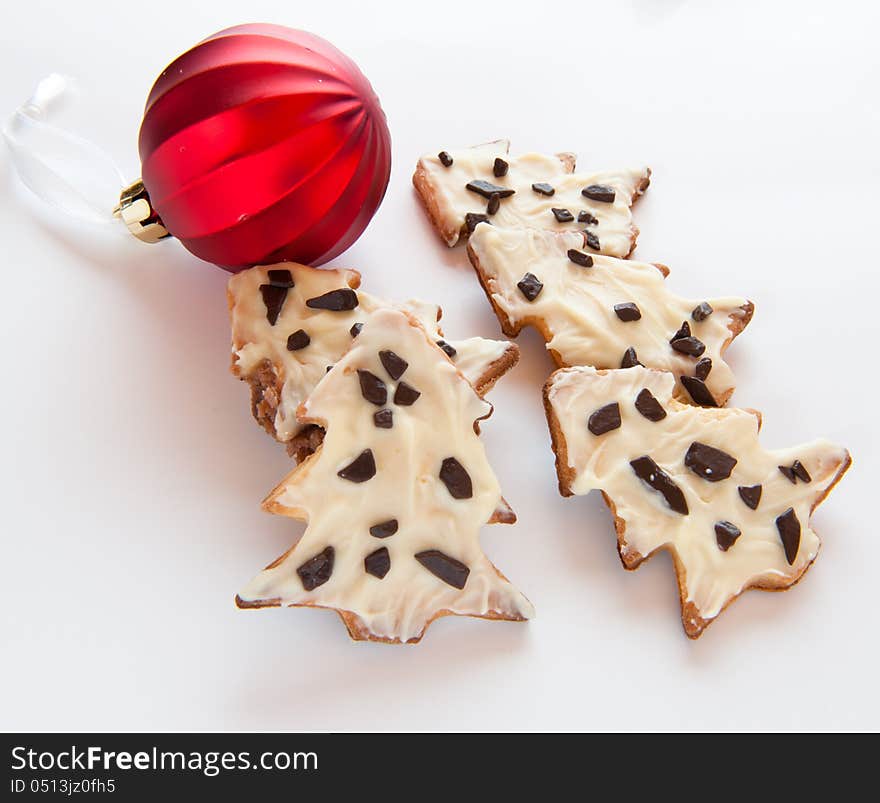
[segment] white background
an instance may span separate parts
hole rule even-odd
[[[0,112],[7,114],[49,70],[74,74],[89,87],[83,132],[101,143],[136,177],[136,133],[150,83],[170,59],[216,29],[241,22],[270,21],[313,30],[351,55],[371,79],[389,117],[395,162],[387,198],[365,236],[335,263],[363,271],[365,289],[394,297],[421,296],[442,304],[448,334],[499,336],[498,327],[461,249],[448,250],[430,229],[410,185],[418,154],[509,136],[515,150],[575,150],[584,169],[648,162],[655,180],[635,212],[642,231],[637,256],[671,265],[670,287],[684,295],[744,294],[756,302],[756,318],[729,353],[740,383],[733,402],[764,411],[764,443],[775,448],[824,435],[851,448],[855,467],[812,519],[825,545],[804,582],[786,594],[747,593],[695,643],[682,633],[671,561],[663,554],[632,574],[621,569],[609,516],[599,496],[559,498],[539,393],[551,363],[534,331],[521,335],[522,362],[492,393],[496,414],[483,428],[486,446],[519,524],[485,528],[482,539],[489,557],[534,601],[539,616],[527,625],[449,618],[434,624],[417,648],[351,643],[333,612],[299,610],[237,611],[234,592],[299,537],[300,524],[260,512],[259,501],[290,468],[286,455],[249,418],[247,388],[230,374],[224,273],[192,257],[173,241],[150,247],[116,235],[56,224],[16,181],[4,153],[0,160],[2,391],[0,395],[0,493],[2,497],[0,727],[7,729],[877,729],[880,723],[877,605],[880,585],[877,342],[880,51],[877,3],[778,2],[484,3],[242,2],[59,3],[30,0],[5,11],[0,33]]]

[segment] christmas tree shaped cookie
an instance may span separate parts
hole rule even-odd
[[[434,618],[451,614],[520,621],[532,616],[532,606],[485,557],[479,543],[479,529],[484,523],[513,520],[477,434],[477,423],[491,414],[491,406],[480,398],[452,361],[413,316],[388,308],[374,311],[369,322],[297,411],[299,419],[325,428],[324,442],[267,497],[263,506],[271,512],[309,522],[298,544],[259,574],[236,599],[240,607],[295,606],[333,608],[339,613],[353,638],[397,643],[418,641]]]
[[[255,267],[232,276],[228,288],[233,345],[232,372],[251,385],[253,417],[274,437],[287,444],[290,454],[301,459],[314,451],[324,433],[318,426],[300,423],[295,412],[332,365],[341,357],[377,311],[394,305],[359,289],[360,276],[356,271],[316,269],[291,262],[272,266]],[[481,395],[489,390],[497,379],[513,366],[518,358],[518,347],[507,342],[475,337],[459,341],[445,340],[437,324],[441,313],[438,306],[414,300],[396,306],[415,316]]]
[[[677,378],[675,394],[678,399],[706,406],[723,406],[734,390],[734,376],[721,354],[750,321],[754,309],[751,302],[739,297],[684,299],[668,291],[664,282],[669,270],[665,266],[590,254],[582,232],[561,233],[522,228],[512,229],[479,225],[468,242],[468,254],[506,335],[515,337],[523,326],[531,325],[539,330],[558,366],[591,365],[600,368],[617,368],[640,364],[669,371]]]
[[[613,513],[621,561],[630,570],[660,549],[671,552],[677,572],[684,629],[689,637],[696,638],[734,598],[748,588],[783,590],[797,583],[815,559],[821,542],[810,526],[811,511],[823,500],[851,464],[847,450],[822,440],[784,450],[766,450],[759,442],[760,415],[743,409],[706,409],[681,404],[673,398],[673,375],[636,366],[625,370],[599,370],[586,366],[555,371],[545,386],[545,405],[553,442],[561,494],[568,496],[600,489]]]
[[[645,191],[650,181],[650,168],[639,167],[593,174],[575,172],[575,156],[567,153],[554,156],[531,153],[509,156],[509,141],[502,140],[474,147],[423,156],[418,162],[413,182],[433,224],[449,247],[455,245],[461,236],[471,233],[481,221],[504,227],[527,227],[569,232],[584,231],[590,251],[626,258],[635,246],[638,230],[632,222],[631,207],[635,199]]]

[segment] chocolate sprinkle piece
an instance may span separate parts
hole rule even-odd
[[[615,189],[606,185],[598,185],[594,184],[587,187],[582,190],[582,195],[592,200],[605,203],[613,203],[615,199]]]
[[[282,308],[288,292],[287,288],[268,284],[264,284],[259,287],[266,309],[267,321],[274,327]]]
[[[613,430],[618,429],[621,425],[621,420],[619,406],[618,402],[612,402],[596,410],[588,417],[588,429],[594,435],[599,436]]]
[[[784,513],[777,517],[775,521],[784,549],[786,558],[789,565],[793,565],[799,549],[801,533],[801,525],[792,507],[790,507]]]
[[[441,151],[438,155],[438,158],[443,166],[448,168],[453,164],[453,160],[449,153],[445,151]]]
[[[365,572],[380,579],[384,578],[390,569],[391,563],[389,553],[387,547],[381,547],[365,557],[364,562],[364,566]]]
[[[712,358],[704,357],[698,361],[695,367],[695,377],[700,380],[705,380],[708,376],[712,368]]]
[[[576,249],[568,249],[567,254],[569,260],[578,265],[584,267],[593,267],[593,259],[591,255]]]
[[[465,585],[469,574],[469,569],[466,565],[438,550],[426,550],[415,555],[416,560],[420,563],[429,571],[441,580],[458,589],[462,589]]]
[[[573,221],[574,217],[568,209],[562,208],[552,208],[551,210],[557,222],[564,223]]]
[[[304,330],[300,329],[288,336],[287,343],[287,349],[290,351],[296,351],[304,348],[310,344],[310,337]]]
[[[440,340],[435,343],[439,348],[445,352],[450,359],[454,359],[457,354],[457,350],[450,344],[443,340]]]
[[[538,183],[532,183],[532,190],[541,195],[549,197],[553,196],[555,192],[555,188],[547,183],[540,182]]]
[[[662,495],[670,508],[679,514],[687,515],[689,511],[684,495],[668,474],[663,471],[650,456],[645,455],[630,462],[631,467],[639,478],[650,487]]]
[[[696,441],[689,446],[683,463],[698,476],[710,482],[717,482],[728,478],[737,462],[735,458],[721,450]]]
[[[500,195],[497,193],[493,193],[490,197],[489,201],[487,205],[486,214],[489,215],[493,215],[497,213],[500,207]]]
[[[383,350],[379,352],[379,359],[386,371],[393,380],[398,380],[408,368],[408,362],[403,359],[391,350]]]
[[[800,460],[796,459],[792,465],[792,469],[797,478],[806,483],[811,482],[811,477],[807,470]]]
[[[327,292],[320,296],[307,300],[306,304],[309,308],[333,311],[348,311],[358,307],[358,297],[354,290],[347,288],[343,288]]]
[[[377,406],[384,406],[387,400],[387,390],[384,382],[377,376],[366,370],[359,369],[357,370],[360,385],[361,393],[365,400]]]
[[[357,337],[363,329],[364,324],[362,322],[358,322],[353,324],[349,331],[352,337]]]
[[[377,538],[386,538],[394,535],[398,530],[398,521],[395,519],[391,519],[372,526],[369,529],[370,535]]]
[[[579,212],[577,218],[577,222],[589,225],[598,225],[599,220],[589,212],[585,210]]]
[[[633,302],[626,302],[614,305],[613,309],[619,319],[625,322],[632,322],[641,319],[641,313],[637,305]]]
[[[639,393],[635,401],[635,407],[640,414],[652,422],[660,421],[666,417],[667,413],[663,407],[649,389],[643,388]]]
[[[762,492],[762,485],[758,484],[751,486],[738,486],[738,492],[740,497],[747,507],[755,511],[760,503]]]
[[[420,397],[421,393],[402,380],[397,386],[394,397],[394,403],[401,406],[410,406]]]
[[[717,545],[723,552],[727,552],[730,547],[734,544],[741,534],[741,530],[737,526],[727,520],[717,522],[714,527]]]
[[[703,321],[711,315],[715,311],[708,302],[702,302],[692,310],[691,316],[695,321],[699,322]]]
[[[496,157],[493,166],[493,173],[495,177],[503,177],[507,175],[509,167],[509,164],[503,159],[499,157]]]
[[[455,457],[449,457],[443,460],[439,474],[439,478],[444,484],[452,497],[456,499],[467,499],[472,497],[473,493],[471,480],[467,472]]]
[[[531,302],[535,300],[543,288],[543,285],[538,278],[531,273],[526,273],[523,277],[517,284],[517,286],[525,298]]]
[[[625,352],[621,361],[620,368],[630,368],[636,366],[640,366],[644,367],[642,363],[638,359],[636,351],[633,347],[629,347]]]
[[[670,344],[679,339],[690,337],[692,333],[690,327],[689,323],[687,321],[683,321],[682,325],[678,331],[670,338]]]
[[[352,462],[337,472],[338,476],[349,481],[357,483],[365,482],[373,477],[376,473],[376,466],[372,451],[370,449],[366,449]]]
[[[472,234],[478,224],[482,222],[490,223],[488,216],[485,214],[473,213],[468,212],[465,216],[465,221],[468,232]]]
[[[332,574],[335,552],[333,546],[328,546],[321,552],[317,554],[298,567],[297,571],[305,591],[311,591],[327,582]]]
[[[693,377],[682,375],[680,379],[683,386],[696,404],[707,407],[718,407],[717,402],[711,393],[703,380],[697,377]]]
[[[373,419],[374,421],[374,425],[378,428],[389,429],[393,427],[393,411],[390,409],[384,409],[374,413]]]
[[[692,357],[700,357],[705,351],[705,344],[696,337],[691,336],[677,339],[672,341],[671,345],[674,350]]]
[[[797,478],[792,468],[788,466],[779,465],[778,468],[781,473],[793,484],[796,484]]]
[[[329,373],[333,368],[335,366],[331,364],[326,366],[325,373]]]
[[[295,284],[290,270],[284,269],[273,269],[268,271],[268,279],[270,285],[287,289],[295,287]]]
[[[483,180],[473,180],[466,185],[466,189],[488,199],[495,193],[501,198],[505,198],[511,196],[515,193],[514,189],[502,187]]]
[[[585,231],[584,233],[586,240],[587,245],[594,250],[599,251],[601,247],[599,239],[594,233],[589,231]]]

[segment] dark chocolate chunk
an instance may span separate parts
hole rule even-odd
[[[700,302],[692,311],[691,315],[694,320],[698,322],[704,321],[707,318],[713,313],[714,309],[708,302]]]
[[[486,212],[487,215],[493,215],[497,213],[500,207],[500,195],[497,193],[493,193],[490,197],[487,205]]]
[[[391,566],[390,556],[387,547],[381,547],[365,557],[364,562],[364,566],[365,572],[380,579],[384,578]]]
[[[272,269],[268,271],[268,279],[270,285],[287,289],[295,287],[295,284],[290,270],[284,269]]]
[[[691,336],[677,339],[672,341],[671,345],[673,349],[688,356],[697,357],[701,356],[705,351],[705,344],[696,337]]]
[[[366,449],[352,462],[337,472],[338,476],[349,481],[357,483],[365,482],[373,477],[376,473],[376,467],[373,454],[370,449]]]
[[[363,329],[364,323],[360,322],[356,322],[358,323],[353,324],[349,331],[352,337],[358,336]]]
[[[329,373],[333,368],[335,366],[331,365],[327,365],[325,369],[325,373]]]
[[[473,493],[471,480],[467,472],[455,457],[449,457],[443,460],[439,474],[440,479],[447,488],[451,496],[456,499],[466,499],[471,498]]]
[[[806,483],[811,482],[811,477],[807,470],[800,460],[796,459],[792,465],[791,468],[797,478]]]
[[[752,486],[738,486],[738,492],[740,497],[747,507],[755,511],[760,503],[762,492],[762,484],[757,484]]]
[[[557,222],[564,223],[573,221],[574,217],[568,209],[562,208],[552,208],[551,210]]]
[[[401,406],[410,406],[420,397],[421,393],[403,380],[397,386],[394,397],[394,403]]]
[[[327,582],[332,574],[335,552],[333,546],[329,546],[299,566],[297,571],[305,591],[311,591]]]
[[[711,482],[716,482],[727,479],[730,475],[737,462],[736,458],[717,448],[695,441],[689,446],[684,459],[684,464],[699,477]]]
[[[310,343],[310,337],[304,330],[300,329],[288,336],[287,343],[287,349],[290,351],[296,351],[307,347]]]
[[[284,303],[288,292],[287,288],[268,284],[264,284],[259,287],[266,310],[267,321],[274,327]]]
[[[379,352],[379,359],[386,371],[393,380],[398,380],[408,368],[408,362],[401,358],[394,352],[390,350],[383,350]]]
[[[584,267],[593,267],[593,259],[591,255],[576,249],[568,249],[567,254],[569,260],[578,265]]]
[[[555,192],[555,188],[547,183],[540,182],[532,184],[532,189],[537,193],[549,197],[553,196]]]
[[[496,185],[484,180],[473,180],[466,185],[466,189],[488,199],[495,193],[501,198],[505,198],[511,196],[515,193],[514,189],[504,187]]]
[[[666,417],[667,413],[663,407],[649,389],[643,388],[639,393],[635,401],[635,407],[640,414],[652,422],[660,421]]]
[[[440,340],[435,344],[445,352],[450,359],[454,359],[457,354],[457,350],[450,344],[443,340]]]
[[[622,368],[630,368],[636,366],[644,366],[638,359],[636,351],[633,347],[629,347],[624,353],[620,366]]]
[[[374,413],[373,420],[374,418],[374,425],[378,428],[389,429],[393,427],[393,411],[390,409],[384,409]]]
[[[496,157],[493,166],[493,173],[495,177],[503,177],[507,175],[509,167],[509,164],[503,159],[499,157]]]
[[[711,371],[712,367],[712,360],[708,357],[702,357],[697,363],[695,367],[695,375],[697,379],[702,380],[706,379]]]
[[[718,407],[717,402],[702,379],[683,375],[681,378],[681,383],[696,404],[707,407]]]
[[[361,393],[365,400],[379,407],[383,406],[387,400],[387,390],[384,382],[377,376],[366,370],[358,369],[358,377],[360,385]]]
[[[582,190],[582,195],[592,200],[605,203],[613,203],[615,199],[615,189],[606,185],[599,185],[595,184],[587,187]]]
[[[670,508],[679,514],[687,515],[689,511],[684,495],[669,475],[662,470],[651,457],[645,455],[630,462],[631,467],[639,478],[650,487],[662,495]]]
[[[792,468],[788,466],[779,465],[778,468],[781,473],[793,484],[796,484],[797,478]]]
[[[462,589],[465,585],[469,574],[469,569],[466,565],[438,550],[431,549],[418,553],[414,556],[425,568],[441,580],[458,589]]]
[[[333,311],[348,311],[358,307],[358,298],[356,292],[350,288],[343,288],[327,292],[320,296],[306,300],[306,304],[309,308]]]
[[[641,319],[641,312],[637,305],[633,302],[626,302],[614,305],[613,309],[619,319],[625,322],[632,322]]]
[[[535,300],[543,288],[543,285],[538,278],[531,273],[526,273],[517,285],[524,297],[530,302]]]
[[[588,417],[588,429],[594,435],[598,436],[621,427],[621,420],[619,406],[618,402],[612,402],[596,410]]]
[[[585,210],[579,212],[577,218],[577,222],[589,225],[598,225],[599,222],[598,219],[589,212]]]
[[[445,151],[441,151],[438,155],[438,158],[443,166],[448,168],[453,164],[453,160],[449,153]]]
[[[369,529],[371,536],[378,538],[386,538],[394,535],[398,530],[398,521],[395,519],[391,519],[372,526]]]
[[[584,233],[587,245],[592,249],[598,251],[602,248],[601,247],[599,239],[594,233],[589,231],[585,231]]]
[[[468,212],[465,216],[465,221],[468,232],[472,234],[478,224],[482,222],[490,223],[488,215],[484,214],[474,213]]]
[[[717,545],[725,553],[734,544],[741,534],[741,530],[734,524],[726,520],[717,522],[714,527]]]
[[[684,321],[681,326],[679,330],[670,338],[670,344],[679,339],[690,337],[692,333],[688,322]]]
[[[790,507],[782,514],[777,517],[775,521],[784,549],[787,562],[792,566],[796,558],[799,548],[801,533],[801,525],[792,507]]]

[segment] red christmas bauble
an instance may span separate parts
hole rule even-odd
[[[390,136],[384,114],[372,87],[353,61],[323,39],[306,32],[266,24],[237,26],[214,34],[172,62],[159,77],[149,95],[139,137],[142,178],[152,206],[166,228],[194,255],[233,271],[256,264],[289,260],[315,265],[330,260],[350,246],[363,231],[383,199],[390,175]]]

